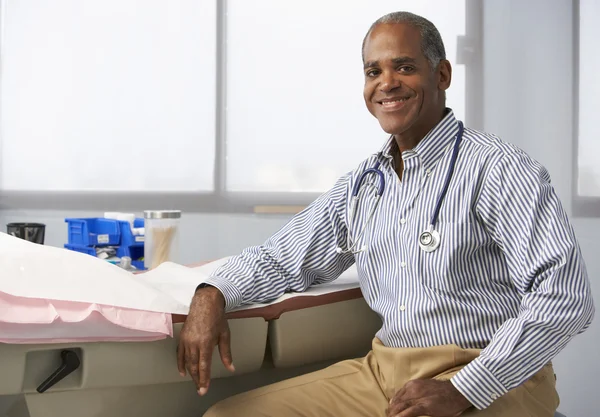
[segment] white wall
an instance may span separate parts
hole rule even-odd
[[[484,0],[484,123],[485,129],[520,147],[546,166],[551,175],[553,183],[568,213],[572,213],[571,206],[573,140],[572,135],[573,122],[572,113],[573,98],[572,89],[573,72],[571,67],[573,46],[572,27],[572,0]],[[554,361],[561,403],[560,410],[569,417],[594,417],[600,414],[600,398],[598,394],[597,377],[600,373],[600,360],[597,355],[600,342],[600,326],[597,319],[587,332],[575,338]],[[596,238],[600,233],[600,219],[583,219],[571,217],[587,264],[597,306],[600,299],[600,259],[597,255],[600,248]]]

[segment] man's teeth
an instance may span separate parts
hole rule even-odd
[[[403,102],[407,100],[407,98],[401,98],[403,99],[399,99],[391,101],[382,101],[382,104],[385,105],[390,105],[399,102]]]

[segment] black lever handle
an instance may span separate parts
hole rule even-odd
[[[39,394],[44,392],[73,372],[78,369],[81,363],[79,358],[76,352],[69,350],[63,350],[61,353],[62,363],[60,367],[55,371],[36,389]]]

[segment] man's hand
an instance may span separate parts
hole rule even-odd
[[[225,317],[225,301],[223,296],[217,288],[212,287],[200,288],[193,297],[189,313],[181,330],[177,353],[179,373],[184,377],[188,371],[195,383],[199,394],[203,395],[207,392],[209,384],[212,358],[214,346],[218,344],[222,362],[229,371],[235,371],[232,361],[230,343],[230,333],[227,321]]]
[[[441,381],[429,379],[425,380],[414,380],[410,381],[400,390],[395,395],[390,402],[390,405],[387,411],[387,417],[418,417],[422,416],[439,417],[458,417],[472,405],[453,385],[450,381]]]

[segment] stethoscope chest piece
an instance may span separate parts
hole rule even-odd
[[[440,245],[440,235],[438,231],[430,227],[429,229],[421,233],[419,237],[419,247],[426,252],[432,252],[436,250]]]

